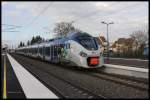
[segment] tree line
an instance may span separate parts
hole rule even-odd
[[[74,22],[58,22],[60,23],[56,23],[54,28],[53,31],[55,33],[58,33],[56,34],[55,34],[55,38],[57,38],[66,37],[67,35],[68,34],[74,32],[82,32],[80,29],[76,28],[71,24]],[[26,44],[27,46],[30,45],[37,43],[43,42],[47,41],[45,40],[41,37],[39,36],[34,36],[36,37],[33,36],[31,40],[28,40]],[[18,46],[18,47],[22,47],[25,46],[25,43],[21,41]]]
[[[45,41],[44,38],[43,38],[39,36],[34,36],[36,37],[33,36],[31,40],[28,40],[26,44],[27,46],[32,45],[36,43],[44,42]],[[22,47],[25,46],[25,43],[21,41],[18,46],[18,47]]]

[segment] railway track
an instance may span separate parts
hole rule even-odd
[[[141,82],[130,80],[129,80],[126,78],[120,78],[109,75],[97,73],[92,73],[89,75],[93,75],[92,76],[100,78],[105,80],[112,81],[116,83],[117,83],[131,87],[136,88],[134,89],[144,90],[148,91],[149,89],[148,88],[148,84]]]
[[[95,77],[101,79],[108,81],[113,82],[117,84],[121,84],[127,86],[127,87],[131,87],[137,89],[139,89],[141,91],[146,91],[148,90],[148,86],[147,81],[140,81],[136,80],[138,81],[134,80],[136,79],[132,80],[126,77],[113,75],[105,73],[102,73],[98,71],[81,70],[75,69],[77,68],[60,67],[56,65],[54,65],[60,68],[62,68],[66,70],[72,71],[80,74],[84,72],[82,71],[84,71],[85,74],[95,78]],[[52,73],[51,73],[47,70],[45,70],[41,68],[40,68],[34,64],[28,61],[26,61],[25,63],[24,61],[24,65],[27,66],[35,66],[37,70],[37,67],[41,72],[41,70],[45,73],[49,74],[49,75],[54,77],[63,82],[66,83],[67,86],[73,88],[72,92],[73,90],[74,92],[74,90],[79,93],[81,93],[82,96],[79,97],[82,97],[84,93],[85,94],[89,96],[86,97],[93,98],[106,98],[106,96],[101,95],[98,93],[92,91],[88,89],[75,84],[70,81],[66,80],[61,77],[57,76]],[[44,82],[44,84],[47,84],[47,82]],[[40,77],[37,76],[39,80]],[[30,71],[30,72],[34,74],[34,73]],[[69,96],[64,97],[66,98]],[[28,62],[28,65],[25,65],[27,64]],[[61,94],[63,93],[58,93]],[[20,58],[21,60],[21,57]]]
[[[53,74],[48,71],[42,69],[36,66],[36,68],[37,68],[41,71],[48,74],[49,75],[57,79],[62,82],[64,82],[66,86],[72,90],[69,91],[73,91],[77,93],[73,94],[79,97],[72,97],[75,98],[86,98],[90,99],[93,98],[98,98],[96,99],[101,98],[107,99],[106,98],[106,97],[99,94],[97,95],[93,93],[87,89],[83,87],[81,87],[72,83],[69,81],[65,80],[62,78],[60,78],[60,77]],[[49,88],[52,88],[56,90],[55,93],[57,90],[57,93],[56,93],[59,97],[66,98],[70,98],[70,96],[68,95],[63,95],[63,93],[59,91],[56,87],[50,86],[44,81],[39,77],[40,76],[36,74],[33,70],[31,71],[32,70],[28,67],[26,66],[34,66],[33,64],[25,61],[21,62],[21,64],[31,73],[43,83],[47,85],[46,86]],[[18,58],[17,60],[20,62]]]
[[[134,77],[129,77],[121,75],[111,74],[110,74],[100,71],[95,70],[93,71],[94,70],[90,71],[92,70],[87,70],[87,72],[85,71],[83,72],[90,76],[96,77],[104,80],[115,82],[115,83],[124,85],[130,87],[144,91],[142,90],[147,91],[149,90],[148,85],[148,80],[139,78],[140,79],[138,79]]]
[[[98,70],[94,71],[97,73],[101,73],[106,75],[118,78],[126,80],[134,81],[138,83],[149,84],[148,80],[147,79],[134,77],[132,76],[120,75],[113,73],[115,74],[111,73],[112,74],[104,72],[100,69],[101,70]]]
[[[145,79],[132,77],[126,76],[121,75],[113,74],[106,73],[102,71],[103,70],[102,67],[100,72],[100,70],[94,70],[96,69],[92,70],[88,70],[84,69],[82,70],[78,70],[70,69],[75,71],[78,72],[83,72],[90,76],[96,77],[101,79],[114,82],[120,84],[131,87],[137,89],[147,91],[149,90],[148,85],[148,80]]]

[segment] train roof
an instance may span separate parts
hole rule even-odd
[[[72,32],[74,33],[69,33],[67,37],[71,39],[78,37],[84,37],[85,36],[92,37],[92,36],[85,32]]]
[[[51,39],[47,42],[40,43],[38,44],[39,43],[31,45],[19,48],[16,49],[20,49],[29,48],[34,48],[34,47],[46,45],[57,44],[64,44],[65,42],[66,41],[70,39],[74,39],[74,38],[78,37],[82,36],[80,37],[85,36],[92,37],[92,36],[85,32],[71,32],[73,33],[69,33],[67,36],[67,37],[58,38],[52,39]]]

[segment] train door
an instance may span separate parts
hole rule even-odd
[[[60,64],[61,56],[61,46],[59,42],[58,44],[58,61]]]
[[[65,59],[64,53],[64,49],[65,45],[64,44],[60,44],[60,62],[64,62],[64,57]]]
[[[54,62],[57,63],[58,63],[58,52],[57,43],[54,47],[55,51],[54,49]]]
[[[53,45],[51,45],[50,48],[50,61],[53,62]]]
[[[65,58],[68,60],[70,60],[70,43],[68,42],[65,43],[65,49],[64,47],[65,53]]]
[[[52,52],[51,50],[51,60],[53,63],[54,59],[54,45],[52,45],[51,48]]]
[[[43,46],[42,49],[43,60],[45,60],[45,46]]]
[[[38,48],[37,55],[39,59],[40,57],[40,46],[38,44]]]
[[[55,48],[54,53],[55,51],[54,55],[55,57],[53,58],[55,58],[54,62],[57,63],[57,43],[54,48]]]
[[[50,62],[52,60],[51,51],[52,51],[51,48],[51,44],[49,47],[49,52]]]
[[[57,40],[56,49],[56,63],[60,62],[59,61],[59,42]]]

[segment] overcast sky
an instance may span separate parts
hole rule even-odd
[[[9,45],[13,45],[17,44],[21,41],[26,42],[26,41],[31,39],[32,36],[39,35],[44,38],[47,39],[53,38],[54,33],[52,31],[56,23],[63,21],[70,22],[70,21],[74,21],[73,25],[77,28],[78,28],[94,36],[98,36],[101,35],[106,37],[106,25],[101,23],[103,21],[110,22],[114,22],[114,24],[110,25],[109,28],[109,36],[110,42],[114,42],[115,41],[119,38],[125,37],[126,38],[134,31],[136,30],[143,29],[148,26],[148,2],[2,2],[2,43],[6,43]],[[10,25],[20,26],[22,27],[15,27]],[[15,32],[7,32],[9,31],[17,31]]]

